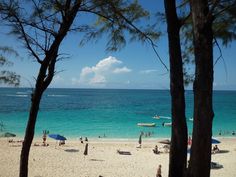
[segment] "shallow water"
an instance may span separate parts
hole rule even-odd
[[[75,138],[81,136],[86,136],[91,138],[95,138],[99,136],[104,137],[104,133],[107,138],[137,138],[142,130],[145,133],[151,132],[151,138],[160,137],[169,137],[171,128],[162,126],[162,122],[171,122],[168,118],[171,114],[170,105],[170,95],[168,90],[129,90],[107,89],[48,89],[44,95],[41,104],[35,131],[35,135],[40,137],[45,129],[50,131],[50,133],[58,133],[68,137]],[[14,132],[19,136],[23,137],[28,117],[28,113],[30,106],[30,98],[31,90],[28,88],[0,88],[0,121],[4,123],[5,127],[4,131]],[[214,91],[214,106],[215,116],[213,124],[213,135],[217,137],[220,130],[223,136],[231,136],[231,132],[236,130],[236,91]],[[186,114],[189,131],[191,134],[192,122],[188,120],[192,117],[193,109],[193,95],[192,91],[186,91]],[[138,127],[136,123],[156,123],[157,127]],[[160,119],[153,119],[154,115],[164,116]]]

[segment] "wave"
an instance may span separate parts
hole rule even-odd
[[[50,97],[67,97],[69,95],[60,95],[59,95],[50,94],[46,96]]]
[[[159,116],[160,118],[165,119],[169,119],[170,121],[171,117],[165,116]]]
[[[23,94],[27,94],[27,92],[17,92],[15,93],[19,95]]]
[[[11,94],[7,94],[6,96],[11,97],[28,97],[28,95],[24,94],[18,95],[20,94],[15,95]]]

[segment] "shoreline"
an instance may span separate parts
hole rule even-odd
[[[116,138],[104,137],[98,138],[92,137],[88,137],[89,141],[94,142],[138,142],[139,136],[136,137],[138,138]],[[151,142],[156,142],[167,139],[171,139],[171,137],[169,136],[167,137],[142,137],[142,141]],[[219,140],[225,140],[229,139],[230,140],[235,140],[236,142],[236,138],[235,134],[234,136],[230,135],[232,136],[214,136],[211,138],[215,138]],[[18,141],[22,141],[24,138],[24,136],[15,136],[17,137],[12,137],[8,138],[4,137],[0,137],[0,141],[2,139],[12,139]],[[64,136],[68,139],[65,141],[73,141],[71,142],[81,141],[79,140],[79,136],[77,137],[70,137]],[[35,136],[34,136],[32,144],[33,144],[34,140],[35,141],[39,142],[42,141],[42,136],[37,136],[39,135]],[[47,141],[55,140],[47,136]],[[81,137],[84,139],[86,136]]]
[[[90,141],[102,141],[119,142],[123,142],[121,141],[128,142],[134,142],[138,141],[139,137],[138,135],[137,138],[115,138],[105,137],[98,138],[92,137],[88,137]],[[171,137],[169,136],[167,137],[143,137],[142,140],[149,141],[154,141],[158,140],[171,139]],[[236,135],[232,136],[212,136],[212,138],[215,138],[220,140],[223,139],[235,139],[236,141]],[[68,141],[79,141],[79,136],[77,137],[72,136],[74,137],[66,137]],[[34,136],[33,141],[36,140],[42,140],[42,136]],[[23,136],[19,136],[15,137],[12,138],[16,139],[22,139],[25,137]],[[52,138],[47,136],[47,140]],[[87,136],[85,136],[81,138],[83,138],[83,139]]]

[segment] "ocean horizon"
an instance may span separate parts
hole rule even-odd
[[[63,88],[48,88],[44,94],[41,102],[35,129],[35,137],[42,137],[43,130],[47,130],[51,133],[57,133],[73,139],[81,136],[91,138],[105,137],[108,139],[135,139],[139,136],[140,132],[144,132],[148,138],[163,138],[170,137],[171,127],[167,126],[162,126],[162,123],[171,123],[171,99],[169,90],[139,89],[85,89]],[[13,132],[19,137],[24,137],[25,129],[27,123],[30,106],[30,102],[32,90],[29,88],[0,88],[0,120],[4,125],[3,132]],[[232,132],[236,130],[236,109],[236,91],[217,91],[213,91],[213,105],[215,116],[213,122],[213,136],[219,136],[219,131],[223,137],[232,136]],[[188,126],[188,131],[190,135],[192,131],[193,103],[193,90],[185,90],[186,106],[186,118]],[[157,127],[141,127],[136,125],[139,123],[155,123]],[[154,119],[155,114],[161,117],[159,119]]]

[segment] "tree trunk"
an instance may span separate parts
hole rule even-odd
[[[213,46],[212,42],[213,38],[212,27],[212,16],[209,10],[208,4],[208,0],[191,0],[191,5],[193,25],[194,35],[194,51],[196,68],[195,70],[194,93],[194,114],[193,137],[189,169],[188,170],[188,177],[210,177],[211,148],[212,128],[212,123],[214,115],[212,105],[212,96],[213,74]]]
[[[43,93],[47,88],[51,82],[53,78],[55,70],[55,65],[58,54],[58,50],[61,43],[67,34],[75,18],[81,3],[81,0],[77,0],[71,8],[66,14],[65,18],[63,18],[63,22],[62,22],[54,41],[50,47],[50,49],[45,53],[45,57],[41,64],[41,65],[37,79],[36,84],[35,90],[32,96],[30,113],[27,126],[21,153],[20,164],[20,171],[19,176],[22,177],[28,177],[28,161],[30,149],[34,135],[35,126],[38,112],[41,99]],[[66,1],[70,4],[72,2],[68,1]]]
[[[180,33],[179,35],[180,27],[180,23],[176,13],[176,7],[175,0],[165,0],[165,10],[167,22],[168,39],[169,43],[170,78],[171,100],[171,107],[172,121],[171,144],[170,152],[169,173],[169,177],[183,177],[185,173],[186,169],[187,149],[187,129],[185,113],[185,100],[184,91],[183,72],[183,68],[181,52],[180,39]]]
[[[28,175],[28,161],[30,149],[33,140],[35,127],[38,112],[41,99],[43,93],[46,89],[50,83],[53,77],[56,60],[57,57],[58,47],[51,53],[50,57],[46,58],[44,61],[45,61],[49,60],[50,62],[49,63],[45,62],[41,65],[40,69],[36,83],[36,87],[33,93],[32,94],[31,107],[27,126],[21,153],[20,164],[20,177],[27,177]],[[46,75],[47,71],[48,69],[48,75]]]
[[[32,141],[34,136],[34,132],[36,121],[37,116],[40,102],[42,94],[42,92],[41,90],[36,88],[32,96],[32,100],[30,112],[28,122],[24,140],[22,149],[21,153],[20,164],[20,177],[27,177],[28,175],[28,161],[29,153]]]

